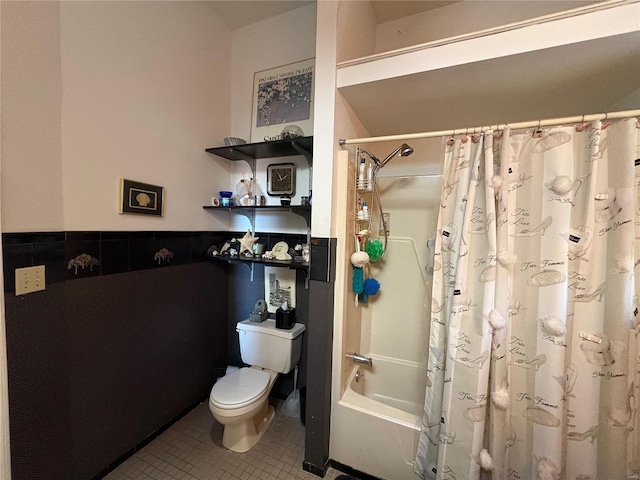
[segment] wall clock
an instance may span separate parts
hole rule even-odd
[[[296,166],[292,163],[283,163],[279,164],[272,164],[267,167],[267,193],[270,195],[294,195],[295,189],[295,178]]]

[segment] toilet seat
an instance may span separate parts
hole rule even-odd
[[[267,371],[244,367],[235,372],[220,378],[211,390],[210,399],[212,404],[221,409],[238,409],[250,404],[257,398],[263,395],[266,391],[269,385],[270,375]]]

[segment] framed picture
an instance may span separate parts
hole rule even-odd
[[[264,266],[265,286],[265,295],[268,312],[275,313],[277,309],[283,305],[285,301],[290,308],[294,308],[296,301],[296,275],[295,270],[281,267],[274,267]]]
[[[120,214],[138,214],[158,216],[163,216],[164,196],[164,188],[160,186],[152,185],[125,179],[121,179],[121,187]]]
[[[270,195],[282,195],[286,194],[290,195],[294,195],[295,191],[295,178],[296,166],[292,163],[281,163],[279,164],[270,164],[267,168],[267,193]]]
[[[252,122],[251,133],[251,142],[258,142],[281,139],[280,133],[287,125],[296,125],[302,129],[304,135],[311,135],[313,130],[313,113],[314,69],[315,59],[307,60],[255,73],[254,77]]]

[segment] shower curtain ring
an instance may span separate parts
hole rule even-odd
[[[585,115],[582,115],[581,121],[579,125],[575,128],[577,132],[582,132],[586,130],[588,126],[588,124],[585,124],[584,119],[585,119]]]
[[[446,143],[449,147],[450,146],[454,145],[455,139],[455,130],[454,128],[450,137],[447,141]]]
[[[538,123],[538,125],[533,134],[533,137],[536,138],[540,138],[542,135],[541,124],[541,120],[539,120]]]
[[[478,127],[480,126],[476,126],[473,128],[472,141],[474,143],[478,143],[480,138],[480,137],[479,133],[476,133],[476,127],[480,128]],[[481,127],[479,130],[480,134],[481,132]]]

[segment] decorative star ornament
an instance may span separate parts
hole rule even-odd
[[[251,253],[253,253],[253,246],[259,239],[259,237],[252,237],[249,229],[242,239],[240,239],[240,254],[248,250]]]

